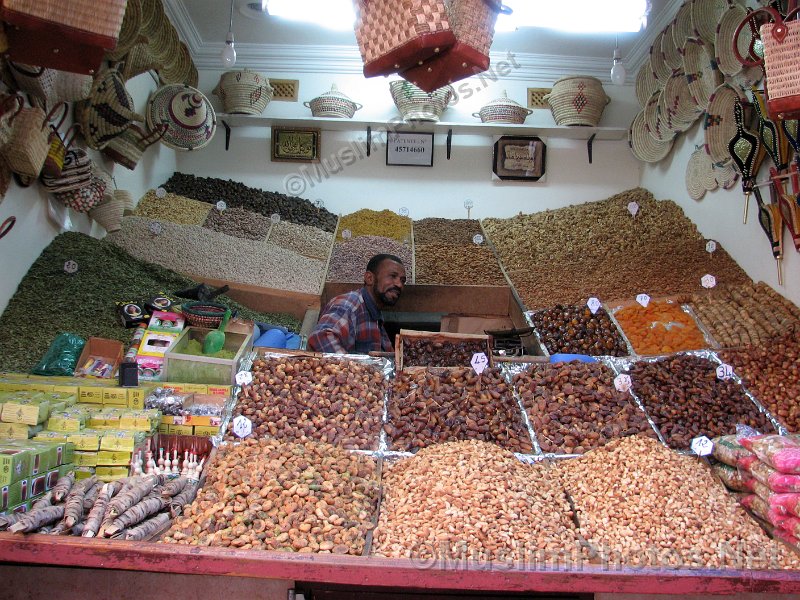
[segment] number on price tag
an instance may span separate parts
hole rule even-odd
[[[241,371],[236,374],[235,379],[237,384],[241,386],[248,385],[253,381],[252,373],[249,371]]]
[[[226,210],[227,206],[225,202],[223,201],[218,201],[216,204],[216,209],[221,212],[225,210]]]
[[[715,241],[711,240],[707,242],[706,246],[706,250],[708,253],[712,253],[716,251],[717,247],[717,245]]]
[[[615,387],[618,391],[623,392],[627,392],[631,389],[632,383],[630,376],[626,374],[620,374],[615,377],[614,382]]]
[[[590,310],[592,314],[596,314],[600,307],[601,307],[601,303],[598,298],[592,296],[587,302],[587,306]]]
[[[711,454],[713,450],[713,443],[708,437],[704,436],[700,436],[693,439],[691,443],[691,448],[693,452],[699,456],[706,456]]]
[[[345,239],[350,239],[352,236],[352,234],[350,230],[348,229],[346,229],[342,231],[342,238]]]
[[[482,234],[475,234],[473,237],[473,243],[477,245],[481,245],[483,243],[484,239],[484,238]]]
[[[712,288],[716,286],[716,278],[710,274],[706,274],[701,278],[701,282],[702,286],[708,289]]]
[[[161,199],[167,196],[167,191],[162,187],[158,187],[156,190],[155,194],[157,198]]]
[[[315,204],[316,208],[320,209],[324,207],[324,204],[323,200],[319,199],[317,200],[316,200],[314,204]]]
[[[273,213],[270,218],[272,223],[275,224],[279,223],[281,219],[280,215],[277,213]]]
[[[474,353],[470,363],[476,373],[480,375],[485,369],[488,364],[488,359],[485,353]]]
[[[464,208],[469,209],[470,209],[475,206],[474,205],[473,201],[471,199],[467,199],[464,203]]]
[[[399,215],[405,217],[407,217],[409,214],[409,209],[406,207],[401,207],[399,210]]]
[[[151,223],[149,228],[151,232],[155,235],[161,235],[161,234],[163,230],[161,223],[156,221]]]
[[[650,301],[650,296],[646,294],[641,294],[637,295],[636,300],[642,307],[646,308],[648,305]]]
[[[252,430],[252,422],[246,417],[239,415],[233,419],[232,425],[234,434],[238,437],[243,438],[251,434]]]
[[[734,374],[732,366],[728,364],[721,364],[716,368],[716,372],[717,378],[724,381],[732,378]]]
[[[69,260],[64,263],[64,271],[69,274],[75,274],[78,270],[78,263],[73,260]]]
[[[636,216],[639,211],[639,205],[636,201],[632,201],[628,203],[627,208],[630,214],[634,217]]]

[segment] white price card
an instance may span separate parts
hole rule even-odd
[[[253,379],[252,372],[248,371],[241,371],[236,374],[235,379],[236,383],[241,386],[247,385],[251,384]]]
[[[281,219],[280,215],[277,213],[273,213],[270,218],[272,223],[275,224],[279,223]]]
[[[464,201],[464,208],[469,209],[473,208],[474,206],[474,204],[472,200],[470,199],[468,199]]]
[[[716,251],[717,247],[717,243],[713,240],[709,240],[706,244],[706,250],[708,253],[712,253]]]
[[[631,389],[632,383],[630,375],[624,374],[620,374],[615,377],[614,382],[615,388],[620,392],[627,392]]]
[[[483,243],[484,239],[483,235],[479,233],[474,235],[472,239],[474,244],[479,245]]]
[[[733,378],[734,372],[732,366],[728,364],[723,363],[716,368],[716,372],[717,378],[724,381]]]
[[[225,202],[223,201],[218,201],[216,204],[216,209],[221,212],[225,210],[226,210],[227,206]]]
[[[161,199],[167,196],[167,191],[162,187],[158,187],[156,190],[155,194],[157,198]]]
[[[155,221],[150,224],[149,228],[151,232],[155,235],[161,235],[161,234],[163,230],[162,226],[160,222]]]
[[[64,263],[63,268],[65,272],[69,274],[75,274],[78,270],[78,263],[73,260],[69,260]]]
[[[691,443],[691,450],[699,456],[706,456],[711,454],[713,450],[713,443],[708,437],[704,436],[700,436],[693,439]]]
[[[320,209],[324,207],[324,204],[323,200],[319,199],[317,199],[314,203],[315,207],[318,209]]]
[[[595,297],[591,297],[587,302],[587,306],[590,310],[592,314],[596,314],[600,307],[601,307],[601,303],[599,299]]]
[[[703,287],[708,289],[712,288],[716,286],[716,277],[710,274],[705,274],[701,279],[701,283]]]
[[[238,437],[243,438],[251,434],[252,430],[252,422],[246,417],[239,415],[233,419],[232,426],[234,434]]]
[[[642,307],[646,308],[648,305],[650,301],[650,296],[646,294],[640,294],[636,296],[636,302],[640,304]]]
[[[485,369],[488,364],[488,359],[485,353],[474,353],[470,363],[476,373],[480,375]]]
[[[346,229],[342,231],[342,238],[345,239],[350,239],[352,236],[352,234],[350,230],[348,229]]]
[[[406,207],[401,207],[399,210],[399,215],[405,217],[407,217],[409,214],[409,209]]]
[[[628,203],[627,208],[630,214],[634,217],[636,217],[637,213],[639,212],[639,208],[640,208],[638,203],[634,201],[632,201]]]

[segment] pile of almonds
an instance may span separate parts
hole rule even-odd
[[[593,559],[609,566],[647,566],[668,568],[685,567],[758,569],[773,568],[799,568],[800,559],[784,545],[770,539],[714,477],[709,467],[694,457],[677,454],[651,438],[635,436],[613,441],[578,458],[559,463],[557,471],[574,508],[580,533],[592,548]]]
[[[581,558],[571,519],[571,511],[558,480],[549,475],[546,466],[526,466],[512,454],[492,444],[473,440],[442,444],[423,449],[413,457],[383,468],[383,497],[378,526],[374,532],[372,553],[379,556],[472,561],[487,560],[521,563],[529,567],[533,564],[548,564],[556,560],[574,562]]]
[[[239,444],[221,445],[209,467],[206,482],[193,503],[185,508],[183,516],[177,519],[162,541],[175,544],[287,551],[303,553],[349,554],[360,555],[364,552],[367,533],[373,529],[379,494],[375,460],[371,457],[345,451],[329,445],[311,442],[294,444],[264,439],[248,439]]]
[[[506,286],[507,282],[501,270],[496,256],[490,248],[483,246],[464,247],[447,243],[429,244],[415,243],[415,258],[416,276],[415,283],[429,285],[461,285]]]
[[[603,445],[615,438],[639,434],[656,437],[646,415],[636,404],[630,394],[617,391],[613,382],[614,374],[608,367],[600,363],[567,363],[532,365],[514,377],[513,382],[519,393],[542,451],[549,453],[579,454]]]
[[[773,433],[774,429],[769,421],[733,379],[721,380],[717,378],[717,364],[707,359],[691,355],[677,355],[653,362],[644,361],[634,363],[630,370],[634,392],[641,400],[646,410],[670,446],[676,449],[689,450],[693,438],[704,435],[710,438],[735,433],[737,424],[748,425],[763,433]]]
[[[375,366],[362,361],[299,356],[257,359],[253,362],[253,383],[242,386],[225,439],[229,441],[239,440],[233,433],[233,418],[243,415],[252,422],[252,436],[256,438],[269,437],[287,441],[303,442],[310,440],[325,442],[350,449],[376,450],[381,427],[387,383],[383,373]]]
[[[499,368],[487,367],[479,377],[472,368],[428,369],[405,369],[397,374],[393,383],[389,406],[389,421],[384,427],[389,439],[389,447],[393,450],[411,451],[438,443],[470,439],[493,442],[514,452],[528,453],[532,452],[532,441],[511,388],[506,382]]]

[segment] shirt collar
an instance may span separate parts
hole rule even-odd
[[[383,319],[381,311],[378,308],[376,304],[367,290],[366,287],[361,287],[361,294],[368,312],[371,318],[376,321],[382,321]]]

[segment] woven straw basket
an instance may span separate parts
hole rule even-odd
[[[123,199],[117,197],[116,193],[112,194],[106,193],[103,201],[93,208],[89,210],[89,216],[103,227],[109,233],[117,231],[121,228],[124,210],[124,204]]]
[[[569,76],[559,79],[554,83],[550,94],[544,95],[544,100],[548,102],[557,125],[578,126],[596,126],[600,120],[605,107],[610,102],[610,98],[606,95],[599,80],[593,77],[585,76]]]
[[[448,106],[454,95],[454,89],[448,85],[429,93],[422,90],[410,82],[398,80],[390,82],[390,89],[393,100],[404,120],[439,121],[443,112]]]
[[[198,327],[215,328],[219,327],[227,307],[222,304],[211,302],[190,301],[181,304],[181,309],[186,321],[189,325]]]
[[[248,69],[231,71],[223,74],[212,93],[220,98],[223,104],[223,110],[228,113],[238,113],[259,115],[263,112],[273,96],[273,90],[267,77],[259,73]]]
[[[363,107],[361,104],[353,101],[345,94],[339,91],[336,84],[332,84],[330,92],[325,92],[311,100],[303,103],[306,107],[310,109],[313,117],[323,117],[352,118],[355,112]]]

